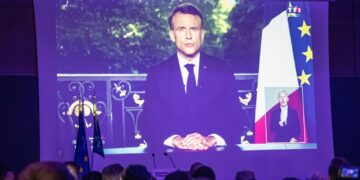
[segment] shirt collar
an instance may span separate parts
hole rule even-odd
[[[288,108],[288,106],[282,107],[284,106],[280,106],[281,110],[287,110]]]
[[[191,62],[188,61],[184,58],[178,53],[177,52],[177,56],[179,63],[180,67],[184,67],[187,64],[194,64],[196,68],[197,66],[197,68],[199,67],[200,59],[200,53],[197,54]]]

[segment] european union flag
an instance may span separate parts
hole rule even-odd
[[[97,112],[96,101],[96,97],[94,94],[93,111],[94,126],[93,143],[93,152],[98,154],[103,157],[104,157],[103,142],[102,144],[101,133],[98,119]]]
[[[74,161],[80,165],[80,177],[82,177],[90,171],[89,159],[87,145],[86,133],[85,130],[84,121],[83,106],[81,100],[79,100],[79,125],[77,136]]]
[[[288,3],[288,7],[289,27],[291,35],[294,57],[296,66],[299,83],[302,88],[303,97],[305,125],[306,125],[305,136],[308,140],[306,141],[313,143],[317,141],[316,129],[315,124],[316,126],[315,103],[315,92],[314,81],[315,77],[314,66],[314,61],[319,61],[319,59],[316,59],[316,52],[313,52],[312,37],[311,29],[312,27],[309,5],[307,2],[295,1]]]

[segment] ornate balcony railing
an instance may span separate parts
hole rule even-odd
[[[58,116],[60,128],[63,128],[62,132],[66,133],[70,133],[68,142],[70,142],[76,139],[77,117],[77,111],[80,95],[81,95],[84,102],[84,113],[87,133],[91,140],[93,122],[91,114],[92,110],[92,98],[95,93],[96,95],[97,112],[101,129],[105,148],[120,148],[137,147],[143,143],[141,139],[141,132],[138,125],[141,123],[142,104],[147,100],[143,98],[145,93],[144,87],[144,83],[146,79],[146,74],[57,74],[58,85]],[[234,74],[237,84],[239,98],[239,102],[246,115],[247,124],[244,128],[244,133],[253,131],[256,96],[257,74]],[[250,136],[249,141],[252,141]]]

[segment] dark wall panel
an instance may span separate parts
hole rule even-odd
[[[336,156],[342,156],[349,160],[356,165],[360,165],[360,156],[357,154],[360,152],[360,148],[358,145],[360,142],[359,130],[360,124],[360,118],[358,113],[360,109],[360,78],[331,78],[331,87],[332,113],[333,125],[334,151]]]
[[[354,41],[355,39],[354,48],[355,55],[356,71],[356,76],[359,77],[360,77],[360,17],[358,17],[354,19],[355,26],[354,29]],[[358,8],[360,12],[360,2]]]
[[[22,5],[10,5],[7,6],[3,4],[0,7],[0,60],[1,64],[0,69],[0,74],[8,74],[12,75],[21,74],[28,74],[33,75],[37,74],[37,66],[36,49],[34,15],[32,6]]]
[[[17,172],[18,172],[28,164],[39,160],[39,126],[38,83],[37,76],[0,76],[0,85],[1,83],[0,94],[1,99],[0,106],[1,121],[0,132],[1,141],[0,150],[0,163],[6,164]]]
[[[337,0],[329,2],[329,17],[345,17],[352,18],[353,14],[353,10],[352,6],[353,0]],[[356,1],[358,0],[354,0]]]
[[[0,2],[0,6],[32,6],[33,4],[33,0],[1,0]]]
[[[355,10],[354,14],[356,18],[360,18],[360,1],[358,0],[354,0],[354,4],[353,5]]]
[[[358,25],[358,20],[360,16],[360,0],[337,0],[329,3],[329,28],[330,34],[329,38],[330,46],[330,71],[331,77],[360,77],[360,65],[359,42],[360,44],[359,35],[360,31]]]
[[[353,20],[351,18],[339,17],[331,17],[329,24],[329,32],[330,36],[329,43],[330,41],[329,47],[330,67],[331,77],[354,77],[356,74],[356,69],[354,65],[354,34]]]

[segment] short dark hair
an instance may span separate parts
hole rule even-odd
[[[185,171],[177,170],[177,171],[170,173],[166,176],[164,180],[190,180],[192,179],[189,173]]]
[[[25,168],[21,173],[19,177],[19,180],[31,180],[35,179],[40,180],[49,180],[47,179],[56,180],[65,180],[63,179],[69,180],[73,180],[74,178],[70,173],[66,167],[67,166],[63,163],[51,161],[44,161],[42,162],[38,162],[32,163]]]
[[[185,14],[189,14],[197,16],[199,16],[201,20],[201,28],[203,28],[203,23],[204,25],[203,18],[202,14],[199,8],[194,5],[190,3],[183,3],[175,7],[175,8],[172,12],[168,18],[168,21],[170,29],[174,29],[173,28],[172,20],[174,15],[179,12]]]
[[[4,165],[0,165],[0,179],[5,179],[7,172],[11,171],[9,167]]]
[[[252,171],[246,170],[241,171],[237,172],[236,176],[236,180],[255,180],[255,173]]]
[[[206,166],[202,166],[196,170],[192,176],[193,178],[197,178],[204,177],[209,179],[210,180],[216,180],[215,173],[210,167]]]
[[[124,169],[122,165],[118,164],[113,164],[109,165],[103,168],[102,173],[102,177],[104,180],[113,179],[120,179],[122,173]]]
[[[351,166],[351,163],[349,161],[342,157],[336,157],[334,158],[333,158],[330,165],[329,166],[328,170],[328,174],[331,180],[332,179],[336,179],[340,168],[342,166]]]
[[[190,168],[189,172],[191,176],[195,173],[196,170],[202,166],[204,165],[200,162],[196,162],[192,164]]]
[[[98,171],[91,171],[86,174],[85,175],[82,179],[83,180],[102,180],[102,174]]]
[[[146,167],[143,165],[136,164],[134,165],[128,165],[127,168],[124,169],[121,176],[123,180],[149,180],[151,177],[150,173],[148,172]]]

